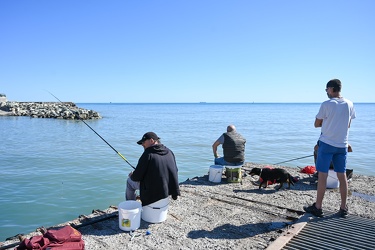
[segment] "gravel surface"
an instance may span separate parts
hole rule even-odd
[[[224,175],[221,183],[208,182],[208,175],[191,178],[180,184],[181,190],[181,197],[177,200],[171,200],[167,219],[163,223],[153,224],[141,220],[140,228],[135,231],[133,239],[130,232],[123,231],[119,228],[117,207],[111,207],[104,211],[97,211],[93,214],[81,217],[69,223],[74,224],[82,234],[87,250],[102,249],[265,249],[276,239],[289,229],[292,224],[296,223],[304,213],[303,206],[314,202],[316,195],[316,179],[311,175],[300,173],[300,169],[277,166],[272,166],[286,169],[292,176],[297,176],[301,179],[289,189],[286,184],[281,190],[277,191],[278,184],[268,186],[268,188],[259,190],[255,183],[258,178],[243,174],[242,183],[228,183]],[[349,196],[348,200],[349,214],[374,219],[375,215],[375,192],[372,185],[374,183],[375,177],[356,175],[354,170],[353,178],[349,183]],[[340,203],[340,195],[338,189],[327,189],[323,205],[323,211],[338,211]],[[244,167],[247,171],[254,167],[263,167],[267,165],[246,163]],[[4,242],[8,245],[16,241],[16,240]],[[103,220],[96,223],[91,222],[95,220]],[[38,234],[34,232],[26,237]],[[57,225],[62,226],[68,223]]]

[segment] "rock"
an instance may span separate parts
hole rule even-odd
[[[80,119],[84,120],[93,119],[100,119],[102,118],[98,112],[77,107],[75,103],[69,102],[63,102],[65,103],[57,102],[13,102],[8,101],[6,102],[0,102],[0,115],[23,116],[29,116],[33,118],[50,118],[78,120]]]

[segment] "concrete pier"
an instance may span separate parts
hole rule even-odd
[[[69,224],[81,231],[87,250],[104,249],[266,249],[280,237],[284,235],[306,215],[303,210],[303,206],[314,202],[316,195],[316,178],[307,174],[300,173],[300,169],[277,166],[285,169],[293,176],[299,176],[299,181],[288,190],[285,185],[280,191],[275,190],[278,184],[272,185],[265,189],[259,189],[256,183],[258,177],[251,177],[245,173],[254,167],[266,167],[262,164],[246,163],[243,168],[242,182],[236,183],[228,183],[224,174],[220,183],[209,182],[208,174],[203,176],[191,178],[181,183],[181,197],[170,201],[167,219],[163,223],[153,224],[141,220],[140,228],[131,233],[119,229],[117,203],[103,211],[95,210],[89,215],[83,215],[72,221],[55,226],[59,227]],[[371,184],[375,181],[375,177],[356,175],[354,170],[353,180],[349,183],[350,194],[348,201],[349,215],[358,216],[375,220],[375,203],[363,198],[375,195]],[[340,195],[338,189],[328,189],[323,204],[323,210],[334,213],[338,210],[340,203]],[[2,249],[7,246],[17,244],[18,240],[16,237],[3,243]],[[31,237],[40,233],[34,232],[24,237]],[[360,192],[366,196],[353,195]]]

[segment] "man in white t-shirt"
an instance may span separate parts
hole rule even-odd
[[[348,187],[346,172],[346,160],[348,149],[348,139],[349,129],[351,122],[356,116],[353,104],[350,100],[344,98],[340,95],[341,91],[341,81],[337,79],[331,79],[326,86],[326,91],[327,95],[330,99],[322,103],[315,120],[314,127],[321,127],[321,134],[318,142],[319,146],[316,163],[316,169],[319,173],[318,176],[317,195],[316,202],[310,206],[304,207],[305,211],[319,217],[323,217],[322,204],[326,188],[327,180],[329,168],[332,160],[332,162],[340,184],[341,205],[340,206],[339,213],[341,217],[346,218],[348,213],[347,203]]]

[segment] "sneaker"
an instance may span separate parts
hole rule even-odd
[[[339,213],[340,217],[345,218],[349,217],[348,216],[348,208],[342,209],[340,206]]]
[[[311,214],[317,217],[323,217],[324,215],[322,209],[320,209],[316,208],[315,203],[314,203],[310,206],[306,206],[302,208],[306,211],[306,212]]]

